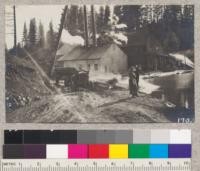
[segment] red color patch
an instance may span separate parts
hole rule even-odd
[[[109,158],[109,145],[103,144],[90,144],[89,147],[89,158]]]

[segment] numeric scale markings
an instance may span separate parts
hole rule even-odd
[[[119,159],[108,159],[110,160],[104,159],[84,159],[78,160],[80,159],[74,160],[55,160],[57,159],[51,160],[26,160],[28,159],[20,160],[16,160],[8,159],[10,160],[4,159],[6,160],[1,160],[1,171],[191,171],[191,159],[140,159],[136,159],[132,160],[132,159],[123,160]]]

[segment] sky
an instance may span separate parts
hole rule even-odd
[[[44,31],[47,32],[49,27],[49,23],[52,21],[53,22],[54,30],[58,30],[59,28],[60,21],[61,17],[61,14],[65,6],[66,5],[18,5],[20,6],[16,6],[16,16],[17,36],[17,42],[21,42],[22,40],[23,34],[24,22],[26,22],[27,29],[29,30],[29,24],[31,19],[35,17],[37,26],[38,27],[40,21],[41,21],[44,27]],[[13,20],[13,6],[6,6],[5,10],[6,16],[6,22],[5,20],[6,26],[6,33],[13,33],[13,25],[11,28],[10,23],[12,26]],[[14,44],[14,38],[13,34],[6,34],[6,44],[7,48],[12,48]],[[95,11],[99,12],[100,6],[101,5],[94,5]],[[110,5],[111,15],[113,12],[113,5]],[[90,5],[87,5],[87,10],[89,14],[90,11]],[[11,18],[12,22],[10,20]]]
[[[19,42],[21,42],[23,33],[24,22],[26,22],[27,26],[28,29],[29,27],[29,25],[30,19],[34,18],[36,19],[37,27],[40,21],[43,23],[45,32],[47,31],[49,26],[49,22],[52,21],[54,26],[54,29],[57,30],[60,23],[61,14],[63,9],[64,9],[64,5],[36,5],[32,6],[24,5],[25,6],[21,5],[20,6],[16,6],[16,12],[17,40]],[[6,6],[5,10],[6,16],[6,22],[5,20],[6,26],[6,33],[12,33],[13,31],[13,27],[10,26],[12,17],[13,10],[12,6]],[[6,44],[8,48],[12,48],[14,43],[13,37],[15,37],[11,34],[6,34]]]

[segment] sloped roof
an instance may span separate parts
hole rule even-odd
[[[117,48],[118,48],[118,50],[122,51],[116,44],[106,45],[108,46],[96,47],[92,47],[86,48],[82,46],[70,47],[66,44],[62,46],[66,46],[67,47],[62,47],[62,50],[58,52],[57,51],[57,56],[60,55],[58,56],[63,55],[56,61],[61,61],[78,60],[90,60],[99,59],[103,57],[103,56],[107,54],[108,50],[111,51],[113,51],[113,46]],[[72,48],[71,49],[71,50],[68,49]]]
[[[71,50],[77,47],[77,45],[72,45],[64,43],[63,43],[59,49],[57,50],[56,55],[57,56],[61,56],[62,55],[63,57],[63,54],[69,53]]]

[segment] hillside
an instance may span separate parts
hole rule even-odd
[[[24,106],[35,100],[40,99],[41,96],[45,96],[51,94],[52,92],[46,81],[41,75],[33,63],[27,56],[23,57],[16,57],[9,55],[7,55],[6,60],[6,104],[7,112],[13,111],[14,110],[19,107]]]
[[[47,75],[50,75],[52,65],[53,65],[55,54],[56,53],[51,51],[51,50],[43,48],[42,48],[38,50],[32,53],[31,53],[33,57],[37,62],[40,66],[42,66],[43,69]]]

